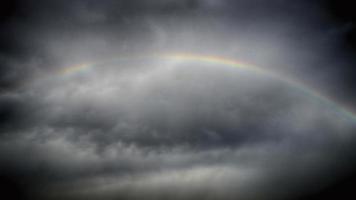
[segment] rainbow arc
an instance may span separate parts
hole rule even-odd
[[[330,98],[322,94],[315,89],[285,75],[269,70],[241,61],[218,56],[207,55],[187,53],[165,53],[163,54],[157,54],[148,56],[130,57],[124,57],[117,59],[113,59],[109,62],[115,61],[126,60],[134,60],[138,58],[143,59],[157,59],[177,61],[188,62],[196,62],[214,64],[221,66],[232,67],[257,73],[268,76],[275,79],[280,80],[284,82],[294,88],[298,90],[322,104],[326,105],[333,110],[343,115],[351,120],[356,123],[356,114],[350,109],[348,109]],[[68,67],[60,70],[59,75],[68,75],[78,73],[87,70],[91,68],[102,64],[107,62],[98,62],[94,64],[84,63]]]

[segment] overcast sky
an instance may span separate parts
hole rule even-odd
[[[354,166],[356,116],[353,112],[356,108],[355,100],[353,47],[350,38],[354,32],[354,23],[349,16],[337,18],[330,9],[331,5],[321,1],[258,0],[246,1],[220,0],[142,0],[94,1],[88,0],[66,1],[37,1],[23,0],[7,4],[1,7],[0,33],[0,186],[13,199],[109,199],[238,199],[242,200],[297,199],[321,191],[349,174]],[[237,63],[248,63],[254,69],[232,66]]]

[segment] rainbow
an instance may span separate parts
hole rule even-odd
[[[88,70],[89,69],[93,66],[94,66],[94,65],[87,63],[81,63],[83,64],[79,64],[69,67],[65,67],[67,68],[60,69],[58,73],[62,75],[67,75],[74,74],[79,72]]]
[[[356,122],[356,114],[350,109],[348,109],[335,101],[317,91],[317,90],[294,79],[283,74],[278,73],[274,71],[269,70],[241,61],[218,56],[206,55],[201,54],[183,53],[166,53],[162,54],[155,54],[148,56],[133,57],[125,58],[113,59],[110,61],[131,60],[135,60],[136,58],[145,59],[155,59],[168,60],[182,62],[194,62],[214,64],[219,66],[223,66],[232,67],[264,75],[282,81],[305,94],[305,95],[309,96],[319,103],[325,105],[326,105],[337,113],[339,113],[353,121],[351,122]],[[61,70],[59,74],[64,75],[68,75],[77,73],[82,72],[106,62],[98,62],[95,64],[85,63],[65,68]]]

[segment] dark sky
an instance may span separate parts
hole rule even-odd
[[[352,194],[352,187],[356,184],[355,171],[356,113],[355,61],[356,47],[355,17],[352,3],[347,1],[235,0],[115,0],[37,1],[1,1],[0,10],[0,194],[5,199],[176,199],[263,199],[343,199]],[[257,70],[231,65],[238,60],[258,66]]]

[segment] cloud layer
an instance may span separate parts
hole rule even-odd
[[[159,58],[153,55],[170,52],[194,52],[245,59],[284,76],[289,76],[328,92],[331,85],[335,86],[338,79],[332,64],[350,65],[349,61],[343,61],[325,56],[343,54],[336,45],[343,30],[331,26],[319,4],[307,4],[303,1],[290,5],[289,1],[273,1],[268,5],[261,1],[238,2],[230,1],[199,0],[195,1],[110,1],[103,2],[79,1],[71,3],[56,1],[35,3],[28,1],[13,5],[16,11],[1,19],[1,36],[0,109],[0,186],[11,183],[29,198],[42,199],[271,199],[288,199],[321,189],[352,167],[355,124],[354,120],[340,111],[340,105],[323,102],[311,93],[281,79],[250,71],[201,61],[173,60]],[[67,70],[78,65],[88,66],[80,70]],[[312,11],[305,16],[297,13],[304,9]]]

